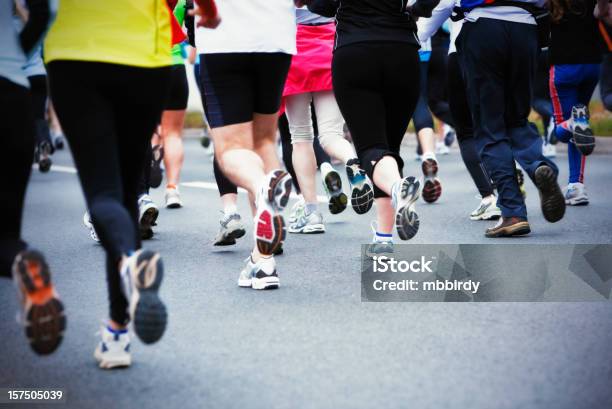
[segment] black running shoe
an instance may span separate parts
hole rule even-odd
[[[534,180],[540,194],[541,206],[544,217],[548,222],[554,223],[562,219],[565,213],[566,205],[563,194],[557,182],[557,177],[553,169],[546,165],[542,165],[535,170]]]
[[[437,177],[438,169],[438,164],[436,160],[432,158],[428,158],[422,162],[422,169],[424,176],[424,185],[422,194],[424,200],[428,203],[433,203],[437,201],[440,197],[442,193],[442,187],[440,182]]]
[[[348,200],[346,195],[343,191],[342,184],[342,180],[340,174],[335,170],[330,170],[325,176],[323,180],[323,185],[328,197],[329,202],[328,203],[330,214],[338,214],[342,212],[346,209]]]
[[[48,141],[44,141],[39,143],[37,148],[38,154],[37,153],[39,171],[42,173],[46,173],[50,170],[52,165],[52,161],[50,157],[54,150],[53,146]]]
[[[14,282],[19,292],[22,308],[22,321],[25,328],[26,335],[29,340],[31,348],[37,353],[41,355],[49,354],[55,351],[61,343],[66,325],[63,305],[52,283],[50,270],[42,253],[34,250],[29,250],[19,253],[14,262],[12,270]]]
[[[163,277],[163,264],[159,253],[148,250],[140,250],[123,259],[120,271],[124,293],[129,302],[129,313],[133,323],[135,332],[145,344],[155,343],[162,337],[167,325],[167,310],[158,293]]]
[[[372,183],[366,173],[361,167],[358,159],[352,159],[347,162],[346,167],[347,176],[351,187],[351,204],[354,210],[358,214],[365,214],[370,210],[374,202],[374,192]]]
[[[161,162],[164,156],[164,148],[160,145],[155,145],[152,149],[152,153],[151,170],[149,183],[151,188],[157,188],[161,185],[163,178],[163,171],[161,167]]]

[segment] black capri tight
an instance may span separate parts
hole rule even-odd
[[[429,62],[425,61],[419,61],[420,79],[419,95],[413,118],[414,126],[417,133],[423,129],[428,128],[433,128],[434,126],[433,118],[428,105],[428,76]]]
[[[50,132],[46,118],[47,99],[48,95],[47,86],[47,75],[36,75],[28,77],[30,85],[30,89],[32,104],[32,113],[34,120],[36,135],[36,143],[39,144],[46,142],[51,144],[51,139]]]
[[[355,147],[362,166],[369,176],[373,179],[373,170],[379,160],[386,156],[393,156],[397,162],[400,172],[403,168],[403,161],[400,156],[400,145],[415,108],[419,94],[419,60],[417,47],[408,43],[392,42],[365,42],[343,46],[335,51],[332,64],[333,84],[337,102],[350,130]],[[387,197],[386,193],[374,186],[375,198]]]

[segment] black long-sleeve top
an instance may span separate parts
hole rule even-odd
[[[440,0],[419,0],[411,7],[407,9],[407,0],[312,0],[307,4],[310,11],[328,17],[336,16],[337,24],[336,48],[355,43],[372,41],[395,42],[407,42],[419,46],[415,18],[420,16],[427,17],[431,16],[431,10],[438,4]]]

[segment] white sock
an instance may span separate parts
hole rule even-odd
[[[375,242],[379,243],[384,242],[392,242],[392,234],[388,233],[381,233],[377,231],[375,233]]]
[[[434,152],[426,152],[428,153],[423,153],[422,157],[422,161],[425,161],[429,159],[432,159],[437,161],[436,158],[436,156]]]
[[[237,208],[236,204],[232,204],[229,204],[224,207],[224,211],[225,215],[227,215],[237,213]]]

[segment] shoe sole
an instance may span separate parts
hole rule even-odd
[[[353,173],[353,168],[347,166],[346,170],[349,181],[354,181],[351,184],[351,205],[355,213],[362,215],[368,213],[374,202],[374,193],[372,185],[365,174],[361,174],[357,176]],[[356,182],[353,180],[358,177],[360,180]]]
[[[238,282],[239,287],[246,288],[251,288],[257,290],[268,290],[275,289],[279,288],[280,284],[278,276],[274,275],[275,276],[268,276],[260,278],[254,277],[247,280],[239,279]]]
[[[401,240],[408,240],[414,237],[418,232],[420,225],[420,221],[418,215],[414,210],[413,207],[419,196],[420,183],[413,177],[408,177],[403,183],[408,183],[410,186],[406,195],[402,200],[408,199],[408,202],[401,207],[396,213],[395,221],[396,229]]]
[[[575,206],[585,206],[589,204],[589,200],[585,198],[581,199],[575,199],[565,200],[566,205]]]
[[[123,368],[131,366],[131,355],[124,359],[119,359],[111,360],[105,359],[97,349],[94,352],[94,357],[99,364],[99,368],[104,369],[108,369]]]
[[[151,207],[145,211],[140,220],[140,226],[141,238],[145,240],[149,240],[153,237],[154,233],[152,229],[152,226],[156,225],[156,221],[159,215],[159,210],[153,207]]]
[[[573,142],[578,150],[585,156],[590,155],[594,150],[596,143],[591,127],[587,124],[586,128],[580,125],[574,125],[573,136]],[[579,119],[574,117],[572,112],[573,119],[576,123]],[[587,121],[589,120],[587,110]]]
[[[277,289],[280,285],[278,277],[270,276],[271,277],[259,278],[252,278],[250,287],[255,290],[264,290]]]
[[[592,133],[591,129],[586,129],[579,133],[575,130],[573,137],[574,144],[579,151],[580,151],[583,156],[587,156],[591,154],[594,150],[596,144],[595,142],[595,138]]]
[[[39,167],[39,171],[42,173],[46,173],[50,171],[52,164],[52,162],[50,158],[41,158],[38,163]]]
[[[161,338],[165,331],[167,324],[167,310],[165,305],[161,300],[158,293],[163,277],[163,265],[159,254],[148,250],[143,250],[137,259],[136,266],[138,270],[136,274],[133,293],[130,302],[130,310],[135,332],[144,344],[148,344],[155,343]]]
[[[535,171],[534,180],[540,194],[541,208],[545,219],[550,223],[554,223],[562,219],[565,213],[566,207],[565,199],[557,182],[557,178],[552,168],[545,166],[541,166]]]
[[[178,202],[171,202],[166,204],[166,208],[171,209],[178,209],[182,207],[182,203]]]
[[[259,214],[256,223],[256,231],[255,236],[258,249],[261,254],[268,255],[274,254],[283,243],[286,237],[286,228],[284,219],[281,214],[274,214],[266,209]],[[288,203],[292,188],[292,183],[290,175],[286,172],[280,170],[275,172],[274,176],[270,179],[267,194],[268,203],[274,211],[282,211]]]
[[[486,212],[481,215],[475,216],[470,216],[470,220],[475,221],[486,221],[497,220],[502,217],[501,216],[501,212]]]
[[[442,193],[442,187],[440,182],[437,177],[438,169],[438,163],[432,159],[428,159],[422,162],[422,169],[424,176],[424,183],[422,195],[425,202],[429,203],[433,203],[437,201],[440,197]]]
[[[153,156],[151,164],[151,171],[149,183],[152,188],[157,188],[161,185],[163,178],[163,172],[160,165],[162,160],[164,156],[164,151],[162,146],[157,149],[153,149]]]
[[[531,232],[529,222],[520,222],[520,223],[500,229],[492,231],[485,232],[485,236],[489,238],[510,237],[521,236],[529,234]]]
[[[53,286],[49,269],[41,253],[34,251],[29,251],[16,258],[13,268],[16,281],[26,300],[23,316],[26,335],[33,350],[40,355],[46,355],[55,351],[59,346],[63,338],[63,333],[66,327],[66,318],[64,314],[64,307]]]
[[[293,229],[289,226],[289,233],[300,234],[320,234],[325,233],[325,226],[322,224],[319,224],[315,225],[305,226],[304,228],[298,229]]]
[[[346,209],[348,201],[348,197],[344,193],[342,189],[342,182],[339,172],[333,171],[327,174],[324,180],[324,182],[327,192],[329,192],[329,203],[328,203],[330,214],[338,214],[342,212]]]
[[[246,230],[243,228],[238,228],[238,229],[230,231],[222,238],[223,239],[214,243],[214,246],[227,246],[234,245],[236,244],[236,240],[242,237],[246,234]]]

